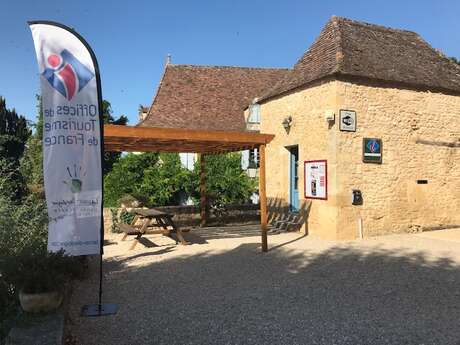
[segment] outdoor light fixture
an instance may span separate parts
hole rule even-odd
[[[288,133],[291,127],[292,123],[292,116],[290,116],[286,117],[283,121],[282,124],[287,133]]]

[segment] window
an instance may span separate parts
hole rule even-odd
[[[258,168],[259,166],[258,158],[258,154],[257,149],[252,149],[254,150],[249,150],[249,162],[248,167],[251,168]]]
[[[248,123],[260,123],[260,105],[256,103],[249,106],[249,112]]]

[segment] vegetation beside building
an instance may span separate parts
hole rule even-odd
[[[104,202],[106,207],[117,207],[129,196],[137,200],[145,206],[150,207],[177,205],[189,197],[196,205],[199,200],[199,161],[195,166],[192,172],[182,166],[178,154],[156,153],[150,153],[134,154],[130,153],[120,158],[114,165],[112,170],[104,177],[104,190],[105,198]],[[222,155],[211,155],[206,157],[206,190],[212,204],[226,204],[247,202],[251,195],[257,188],[257,181],[248,177],[241,167],[241,156],[237,153]]]
[[[51,287],[56,288],[56,282],[62,282],[68,278],[70,274],[80,272],[82,267],[76,258],[66,256],[61,253],[50,254],[47,250],[47,233],[48,217],[43,192],[43,183],[41,145],[41,123],[40,114],[33,134],[32,127],[23,116],[19,116],[15,111],[7,108],[5,100],[0,96],[0,251],[0,340],[6,336],[8,331],[23,315],[18,304],[18,294],[20,290],[37,291],[43,291]]]

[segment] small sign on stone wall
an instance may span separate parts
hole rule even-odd
[[[304,178],[305,194],[305,198],[310,199],[316,199],[327,200],[327,160],[314,160],[312,161],[304,161]]]
[[[363,162],[368,163],[374,163],[381,164],[382,162],[382,140],[377,138],[363,138]]]
[[[343,131],[355,132],[356,130],[357,119],[356,118],[356,112],[352,110],[340,110],[339,115],[339,128],[342,132]]]

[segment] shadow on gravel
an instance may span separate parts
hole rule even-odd
[[[415,252],[404,249],[392,251],[379,248],[356,249],[351,246],[339,245],[322,252],[292,252],[282,248],[263,254],[258,253],[258,243],[250,243],[219,255],[205,254],[170,258],[140,267],[126,266],[124,261],[109,261],[105,267],[109,273],[105,284],[109,301],[119,303],[120,309],[116,318],[102,318],[85,323],[85,332],[91,336],[83,344],[354,344],[460,344],[460,268],[447,257],[432,261],[422,252]],[[134,322],[136,331],[128,330]]]
[[[253,225],[248,225],[226,226],[212,227],[196,228],[192,228],[189,232],[184,234],[184,236],[188,241],[191,235],[202,239],[203,243],[209,243],[205,240],[218,239],[232,238],[255,237],[260,237],[261,235],[260,224]]]
[[[117,266],[119,266],[120,267],[128,262],[132,262],[135,259],[161,255],[171,252],[175,250],[175,246],[163,246],[163,247],[156,251],[146,252],[141,253],[130,256],[117,260]],[[109,268],[104,264],[104,269],[110,270],[109,269]]]

